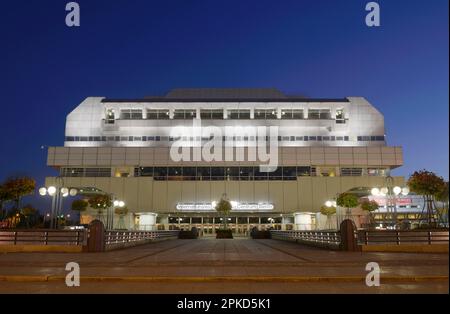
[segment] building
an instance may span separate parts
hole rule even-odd
[[[287,96],[275,89],[176,89],[161,97],[147,97],[140,99],[112,99],[100,97],[88,97],[67,116],[64,147],[49,147],[47,164],[57,169],[65,185],[82,189],[97,189],[125,201],[129,210],[128,216],[120,219],[130,229],[166,229],[198,227],[206,233],[213,233],[221,221],[213,206],[224,194],[232,201],[233,209],[228,225],[237,233],[246,233],[251,227],[289,229],[311,229],[320,227],[317,216],[321,206],[339,193],[358,187],[382,186],[390,170],[403,165],[402,148],[387,146],[383,115],[363,97],[350,97],[339,99],[317,99]],[[268,150],[276,147],[277,170],[268,173],[263,168],[261,159],[248,158],[251,148],[260,140],[268,140],[264,147]],[[201,148],[213,141],[218,144],[213,150],[230,147],[242,153],[241,158],[204,159],[204,155],[193,157],[196,146]],[[184,160],[174,160],[171,150],[175,143],[192,149]],[[204,129],[210,127],[222,132],[220,136],[191,132],[198,123]],[[92,210],[83,215],[84,223],[97,216]],[[394,177],[394,184],[404,185],[404,177]],[[46,179],[46,186],[55,184],[55,176]],[[186,130],[184,134],[173,134],[175,130]],[[260,129],[266,130],[267,134],[259,133]],[[116,228],[119,219],[115,217]]]

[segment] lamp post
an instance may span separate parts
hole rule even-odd
[[[43,187],[39,188],[39,193],[42,197],[48,195],[52,197],[52,202],[50,218],[50,229],[54,229],[58,228],[58,220],[60,213],[62,209],[63,198],[70,196],[75,196],[79,192],[73,188],[64,187],[62,183],[62,179],[58,178],[56,182],[56,186]]]
[[[386,186],[380,187],[375,187],[371,189],[372,196],[385,197],[385,205],[388,213],[390,213],[392,218],[391,218],[395,225],[397,222],[397,208],[396,203],[397,203],[396,199],[400,194],[404,196],[409,195],[409,188],[407,187],[393,186],[393,178],[389,175],[386,179]]]
[[[336,200],[329,200],[324,203],[324,205],[327,207],[335,207],[337,209],[337,203]],[[337,222],[336,226],[337,230],[339,227],[339,218],[337,212],[337,210],[336,211],[336,224]]]
[[[125,206],[125,202],[121,200],[115,199],[115,197],[116,196],[112,195],[113,201],[113,206],[109,207],[107,211],[107,216],[106,229],[108,230],[112,230],[114,227],[114,208],[118,207],[122,208]]]

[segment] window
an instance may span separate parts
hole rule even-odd
[[[336,112],[336,123],[339,124],[345,124],[345,120],[344,111],[343,109],[337,109]]]
[[[167,168],[165,167],[154,167],[154,180],[167,180]]]
[[[273,172],[261,172],[259,166],[255,167],[234,167],[229,167],[138,167],[134,168],[134,176],[152,177],[156,180],[168,180],[191,181],[239,181],[250,181],[257,180],[261,181],[274,180],[286,181],[293,180],[297,180],[297,176],[315,176],[315,167],[297,167],[293,166],[279,167]],[[72,176],[84,176],[86,171],[82,168],[74,168]],[[107,173],[110,177],[110,171],[108,167]],[[130,174],[127,172],[127,176]]]
[[[304,166],[300,166],[298,167],[297,168],[297,175],[300,176],[310,176],[310,171],[311,171],[310,167]]]
[[[246,217],[239,217],[236,219],[238,219],[237,223],[240,224],[248,224],[248,218]]]
[[[259,167],[255,167],[254,170],[254,180],[267,180],[268,178],[268,172],[261,172]]]
[[[224,173],[225,169],[222,167],[211,167],[211,180],[219,181],[223,181],[224,179]]]
[[[277,119],[277,110],[275,109],[255,109],[254,112],[254,119]]]
[[[142,119],[142,110],[140,109],[122,109],[120,114],[120,118],[125,120],[129,120]]]
[[[183,170],[183,180],[185,180],[192,181],[196,179],[196,168],[194,167],[184,167]]]
[[[223,119],[223,110],[221,109],[201,109],[200,111],[200,115],[201,119]]]
[[[384,141],[385,139],[385,137],[383,136],[357,136],[357,140],[360,141]]]
[[[228,180],[239,180],[239,167],[226,167],[225,170],[225,179]]]
[[[297,175],[297,171],[296,167],[283,167],[283,180],[296,180]]]
[[[204,181],[209,181],[211,178],[211,168],[209,167],[197,167],[197,180]]]
[[[194,119],[196,116],[196,110],[194,109],[175,109],[174,112],[173,119]]]
[[[386,169],[370,168],[368,168],[367,171],[368,176],[385,176],[386,174]]]
[[[239,170],[239,176],[240,180],[244,181],[248,181],[253,180],[254,176],[254,171],[253,167],[240,167]]]
[[[335,175],[335,168],[333,167],[321,167],[320,170],[320,176],[327,177],[334,177]]]
[[[181,167],[169,167],[168,170],[168,180],[176,180],[182,177],[183,174],[182,169]]]
[[[303,109],[282,109],[281,112],[281,119],[304,119]]]
[[[165,120],[169,119],[169,110],[167,109],[147,109],[147,114],[146,119],[153,120]]]
[[[228,119],[250,119],[250,109],[231,109],[229,110],[228,111]]]
[[[114,124],[115,122],[115,113],[113,109],[107,109],[106,113],[105,122],[107,124]]]
[[[111,168],[66,168],[64,167],[60,169],[60,175],[64,177],[111,177]]]
[[[340,172],[341,176],[362,176],[362,168],[341,168]]]
[[[269,177],[269,180],[282,180],[282,177],[283,171],[282,167],[276,167],[278,168],[274,171],[268,173]]]
[[[134,172],[135,176],[137,176],[152,177],[153,175],[153,167],[138,167],[137,169],[136,167]]]
[[[308,119],[317,120],[322,120],[331,119],[331,113],[330,109],[309,109],[308,112]]]

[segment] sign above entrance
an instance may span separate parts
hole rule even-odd
[[[232,211],[271,211],[274,209],[274,205],[269,203],[239,203],[231,200]],[[180,211],[215,211],[215,202],[211,203],[178,203],[175,208]]]

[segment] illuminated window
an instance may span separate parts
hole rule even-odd
[[[200,111],[200,115],[201,119],[223,119],[223,110],[221,109],[201,109]]]
[[[231,109],[229,110],[228,111],[228,119],[250,119],[250,109]]]
[[[147,109],[147,114],[146,119],[153,120],[165,120],[169,119],[169,110],[167,109]]]
[[[282,109],[281,112],[281,119],[304,119],[303,109]]]
[[[113,109],[107,109],[105,119],[105,123],[108,124],[114,124],[115,120],[115,113]]]
[[[128,120],[141,119],[142,119],[142,110],[140,109],[122,109],[120,115],[120,119]]]
[[[317,120],[324,120],[331,119],[331,113],[330,109],[309,109],[308,112],[308,119]]]
[[[336,112],[336,123],[339,124],[345,124],[345,120],[344,111],[343,109],[337,109]]]
[[[277,110],[275,109],[255,109],[254,112],[254,119],[277,119]]]

